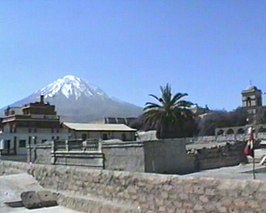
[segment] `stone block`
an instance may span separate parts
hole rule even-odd
[[[204,194],[204,187],[197,185],[199,186],[194,186],[193,194],[194,192],[194,194],[198,194],[199,195]]]
[[[57,198],[56,194],[52,193],[48,191],[38,191],[40,192],[32,191],[21,192],[21,199],[23,204],[26,208],[31,209],[45,207],[53,206],[57,205]]]
[[[41,202],[39,197],[35,191],[25,191],[27,192],[22,192],[21,195],[21,199],[24,206],[29,209],[40,208],[41,206]]]
[[[200,195],[202,196],[199,196],[199,200],[203,203],[208,203],[209,201],[208,197],[204,195]]]
[[[40,191],[38,192],[37,193],[37,194],[39,197],[41,204],[42,207],[56,206],[57,204],[57,198],[56,194],[49,191]]]
[[[169,195],[168,194],[166,191],[162,191],[161,193],[161,197],[164,199],[167,199]]]
[[[235,199],[234,202],[235,206],[239,208],[243,208],[244,209],[247,205],[247,201],[240,199]]]
[[[203,206],[202,206],[198,204],[195,205],[193,210],[196,211],[203,211]]]

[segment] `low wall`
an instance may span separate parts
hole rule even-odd
[[[145,170],[144,156],[143,143],[141,142],[133,141],[131,142],[103,142],[102,145],[102,151],[104,158],[104,168],[108,170],[127,171],[144,172]]]
[[[82,143],[77,143],[74,141],[67,141],[67,147],[64,141],[60,141],[60,143],[55,146],[51,142],[47,142],[44,144],[39,144],[26,147],[28,151],[27,158],[27,162],[35,163],[40,164],[52,164],[61,165],[78,166],[82,166],[99,168],[103,168],[103,155],[101,151],[98,151],[98,145],[96,148],[95,144],[89,144],[86,149],[82,150]]]
[[[107,200],[112,203],[130,204],[141,212],[145,213],[150,212],[205,212],[209,213],[216,212],[265,212],[266,206],[266,182],[257,180],[226,180],[210,178],[181,178],[176,175],[164,175],[144,173],[121,172],[117,171],[97,170],[82,168],[67,167],[47,165],[30,165],[23,163],[7,162],[1,161],[0,167],[7,172],[14,168],[26,171],[34,176],[42,186],[49,189],[61,191],[62,195],[66,191],[71,192],[73,196],[75,195],[87,197],[97,197],[99,201]],[[84,198],[83,205],[78,205],[74,202],[69,203],[65,202],[66,206],[85,212],[92,212],[93,205],[86,205],[86,201]]]
[[[93,167],[102,169],[103,167],[103,154],[100,152],[89,152],[83,151],[85,152],[80,151],[72,152],[58,151],[55,153],[51,153],[51,160],[52,164],[58,165],[75,166],[80,166],[89,167],[93,168]]]
[[[135,141],[129,142],[111,142],[102,143],[102,150],[104,157],[104,169],[123,171],[146,172],[160,173],[167,174],[182,174],[191,172],[195,171],[194,168],[194,157],[186,153],[185,141],[182,139],[169,139],[167,140],[160,140],[140,142]]]
[[[221,142],[228,142],[239,141],[243,141],[247,140],[248,136],[247,134],[235,134],[237,135],[231,134],[226,134],[226,135],[208,136],[201,136],[193,138],[188,138],[187,140],[188,144],[189,142],[196,143],[204,143]],[[256,138],[260,140],[265,140],[266,138],[266,133],[262,132],[258,132],[257,134],[256,132]]]
[[[40,144],[32,146],[27,147],[27,161],[29,162],[43,164],[51,164],[51,144],[39,145]]]
[[[165,140],[148,141],[144,143],[144,148],[145,168],[145,172],[161,173],[166,174],[183,174],[193,172],[195,171],[194,158],[187,155],[186,150],[186,144],[185,140],[181,139],[163,139]]]
[[[230,143],[226,143],[222,145],[217,145],[213,147],[206,147],[197,149],[195,148],[191,150],[187,151],[195,158],[195,171],[211,169],[228,166],[234,166],[247,161],[246,157],[244,154],[244,148],[246,144],[245,142],[240,141],[238,142]]]
[[[183,139],[166,139],[164,140],[159,140],[142,142],[138,141],[124,142],[118,141],[106,142],[102,142],[99,151],[83,151],[79,150],[65,151],[61,150],[53,151],[50,145],[36,145],[30,149],[28,162],[46,164],[67,165],[103,168],[109,170],[123,171],[146,172],[169,174],[184,174],[202,170],[217,168],[227,166],[232,166],[247,161],[243,153],[245,142],[221,143],[194,144],[186,145],[187,141]]]
[[[193,143],[196,144],[214,143],[219,142],[227,142],[240,141],[244,141],[247,137],[247,135],[245,134],[240,134],[232,135],[234,134],[230,134],[226,135],[210,136],[201,136],[189,138],[186,138],[186,142],[189,144]],[[261,137],[262,137],[262,135],[258,136]]]

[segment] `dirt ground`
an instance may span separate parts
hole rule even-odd
[[[36,191],[43,190],[43,189],[33,177],[25,173],[21,173],[23,174],[16,174],[12,175],[0,176],[0,212],[3,213],[13,213],[11,212],[20,213],[25,213],[29,212],[34,213],[38,212],[43,213],[78,213],[78,211],[76,211],[66,208],[62,206],[57,206],[45,208],[34,209],[30,210],[25,208],[26,207],[10,207],[4,203],[6,202],[10,202],[21,201],[20,194],[25,191],[29,191],[32,190]]]

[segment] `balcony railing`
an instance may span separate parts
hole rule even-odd
[[[57,140],[52,142],[52,152],[61,151],[69,152],[70,151],[100,151],[101,148],[100,145],[101,144],[98,139],[89,139],[85,140],[78,139],[74,140]]]

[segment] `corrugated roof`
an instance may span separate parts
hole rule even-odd
[[[76,123],[64,122],[63,124],[67,127],[71,129],[77,130],[80,131],[136,131],[136,130],[129,127],[123,124],[101,124],[83,123]]]

